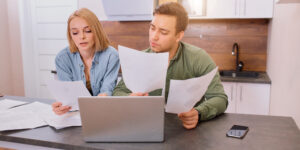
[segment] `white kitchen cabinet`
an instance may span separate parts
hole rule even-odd
[[[238,0],[208,0],[207,2],[207,6],[206,11],[207,9],[206,17],[213,18],[237,18],[238,16],[238,10],[237,4],[238,6]]]
[[[269,114],[270,92],[270,84],[252,83],[245,83],[227,82],[223,82],[224,90],[228,97],[228,106],[226,112],[231,113],[252,114],[264,115],[268,115]]]
[[[152,19],[152,15],[155,3],[154,4],[154,0],[102,0],[103,6],[108,19],[108,20],[113,21],[125,21],[144,20],[150,20]]]
[[[207,6],[206,11],[207,9],[207,14],[205,18],[272,18],[273,14],[273,6],[274,0],[207,0]]]
[[[272,18],[273,14],[273,4],[274,0],[241,0],[240,7],[240,11],[239,16],[240,14],[240,18]]]

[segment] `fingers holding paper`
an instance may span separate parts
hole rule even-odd
[[[178,114],[179,119],[182,121],[183,125],[186,129],[192,129],[196,127],[198,122],[199,117],[198,115],[198,111],[196,109],[192,108],[190,111]]]
[[[105,93],[101,93],[99,94],[97,95],[99,96],[109,96]]]
[[[70,111],[71,110],[71,106],[62,106],[62,103],[60,102],[54,102],[52,105],[53,112],[58,115],[61,115],[66,113]]]
[[[149,94],[148,93],[144,93],[138,92],[140,93],[132,93],[128,96],[149,96]]]

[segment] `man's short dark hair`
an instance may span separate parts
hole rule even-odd
[[[160,5],[154,10],[153,15],[154,17],[157,14],[168,15],[177,17],[176,18],[176,33],[178,33],[185,30],[188,24],[189,18],[188,20],[188,15],[186,11],[182,5],[178,3],[174,2],[167,2]]]

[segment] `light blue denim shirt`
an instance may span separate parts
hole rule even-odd
[[[101,93],[105,93],[110,96],[117,82],[118,72],[119,72],[120,64],[118,53],[113,47],[109,46],[108,48],[103,51],[96,52],[94,57],[90,71],[90,80],[93,96],[96,96]],[[85,86],[86,84],[86,79],[84,71],[84,65],[79,52],[71,53],[68,46],[61,51],[57,55],[55,59],[55,63],[58,77],[59,80],[64,81],[77,81],[82,80]]]

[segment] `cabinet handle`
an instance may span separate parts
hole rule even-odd
[[[235,0],[235,14],[233,15],[237,16],[237,0]]]
[[[242,96],[243,98],[242,93],[243,95],[243,89],[241,85],[240,88],[240,101],[242,101]]]
[[[231,86],[231,101],[233,101],[233,86]]]

